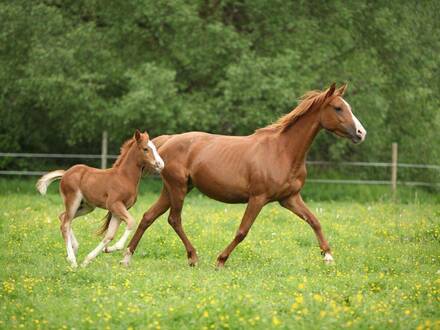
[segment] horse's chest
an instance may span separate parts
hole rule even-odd
[[[278,180],[274,180],[267,186],[271,187],[272,193],[272,200],[278,200],[286,198],[299,192],[302,188],[304,184],[304,175],[297,173],[286,173],[286,174],[278,178]]]

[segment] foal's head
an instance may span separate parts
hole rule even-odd
[[[329,131],[330,131],[339,136],[348,138],[355,143],[360,143],[365,139],[367,132],[359,121],[352,112],[350,105],[342,98],[346,90],[347,86],[346,84],[337,89],[333,83],[326,92],[324,101],[319,109],[320,113],[320,123],[322,127]]]
[[[134,135],[134,138],[136,142],[136,146],[138,151],[139,159],[142,165],[147,169],[152,169],[158,173],[160,173],[164,167],[164,162],[157,151],[156,147],[153,143],[149,138],[149,136],[147,132],[142,133],[137,129]]]

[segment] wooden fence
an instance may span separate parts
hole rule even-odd
[[[364,180],[342,179],[307,179],[308,182],[312,182],[334,184],[356,184],[379,185],[389,185],[395,194],[398,185],[420,186],[431,187],[436,187],[440,188],[440,182],[401,181],[398,180],[398,168],[426,169],[440,171],[440,165],[398,163],[398,144],[393,142],[391,150],[391,162],[339,162],[317,161],[307,161],[307,164],[316,165],[339,166],[339,165],[361,167],[391,167],[391,173],[390,180]],[[102,138],[101,154],[59,154],[37,153],[6,153],[0,152],[0,157],[25,158],[39,158],[48,159],[52,158],[61,159],[101,159],[101,168],[107,168],[107,159],[117,159],[117,155],[108,155],[108,137],[107,132],[104,132]],[[44,171],[34,171],[0,170],[0,175],[14,175],[37,176],[47,173]]]

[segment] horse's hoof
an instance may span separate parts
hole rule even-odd
[[[198,260],[199,259],[188,259],[188,264],[190,267],[194,267],[197,266]]]
[[[326,253],[325,252],[324,257],[323,261],[328,265],[330,265],[334,264],[334,260],[331,254],[330,253]]]
[[[217,272],[218,271],[221,270],[225,268],[225,264],[224,262],[218,261],[215,268]]]

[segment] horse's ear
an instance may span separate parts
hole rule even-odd
[[[332,96],[333,96],[334,93],[336,88],[336,84],[334,81],[329,88],[326,93],[326,98],[328,98]]]
[[[136,141],[140,141],[141,137],[141,133],[139,129],[136,129],[134,136],[136,140]]]
[[[339,88],[337,89],[336,94],[340,95],[338,96],[343,96],[348,86],[348,84],[344,83],[346,84],[344,84]]]

